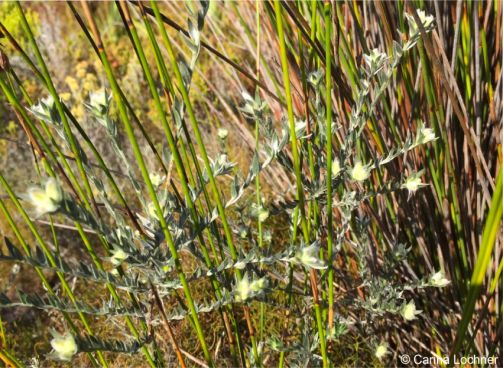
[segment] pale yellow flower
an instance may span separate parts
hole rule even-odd
[[[53,338],[50,343],[54,351],[54,354],[57,359],[64,361],[70,361],[74,355],[78,352],[78,347],[74,338],[72,334],[68,333],[67,332],[64,336],[52,330]]]
[[[270,214],[268,209],[263,206],[256,203],[252,203],[251,210],[250,214],[255,218],[261,223],[266,221],[269,217]]]
[[[160,174],[156,173],[150,173],[149,176],[151,182],[154,187],[156,187],[160,186],[165,179],[165,176],[161,176]]]
[[[386,342],[381,342],[376,348],[374,353],[375,357],[381,360],[388,354],[388,343]]]
[[[359,181],[364,181],[368,179],[370,175],[370,169],[366,166],[364,166],[361,162],[357,161],[351,171],[351,176],[354,180]]]
[[[327,267],[326,263],[320,258],[320,248],[315,244],[311,244],[310,246],[304,247],[299,250],[296,255],[293,261],[301,264],[308,268],[319,269],[326,269]]]
[[[337,177],[341,170],[339,159],[335,158],[332,163],[331,172],[332,170],[332,178],[333,178]]]
[[[151,203],[148,203],[147,208],[148,215],[152,218],[158,219],[157,218],[157,211],[155,206],[153,202],[149,202]]]
[[[410,321],[416,319],[416,315],[420,314],[422,312],[419,310],[417,310],[415,304],[413,300],[410,301],[410,302],[403,305],[401,309],[400,313],[402,316],[406,321]]]
[[[447,286],[450,282],[445,276],[444,272],[440,271],[437,272],[430,276],[430,284],[435,287],[442,287]]]
[[[62,190],[58,182],[53,178],[49,178],[46,183],[44,188],[36,187],[32,187],[28,189],[27,198],[31,203],[34,206],[37,216],[40,216],[47,213],[53,213],[57,211],[63,198]]]
[[[418,177],[410,177],[404,182],[403,187],[409,191],[410,192],[415,192],[421,186],[422,182],[420,178]]]
[[[89,105],[96,108],[96,109],[100,109],[102,106],[106,106],[107,104],[107,97],[106,92],[104,88],[101,89],[97,91],[94,91],[89,93]]]
[[[72,114],[77,118],[82,118],[85,114],[85,110],[83,105],[77,105],[71,108],[71,110]]]
[[[96,87],[96,86],[95,82],[87,80],[85,80],[82,84],[82,89],[85,91],[93,91]]]
[[[234,290],[235,296],[235,300],[239,302],[240,302],[244,301],[248,299],[251,293],[250,282],[247,275],[245,273],[245,275],[236,285]]]
[[[423,127],[425,126],[421,126],[416,139],[417,139],[418,144],[425,144],[436,139],[437,139],[433,130],[434,129]]]
[[[218,137],[223,140],[227,138],[228,134],[228,130],[224,128],[219,128],[217,132]]]
[[[262,222],[266,221],[269,216],[269,212],[266,208],[262,207],[261,207],[258,212],[258,217],[257,215],[258,221],[262,223]]]
[[[112,251],[112,257],[110,258],[110,262],[115,266],[119,266],[122,262],[128,258],[128,254],[121,249],[119,248],[117,248]]]
[[[256,295],[262,292],[266,286],[266,282],[265,278],[261,278],[257,280],[250,281],[246,273],[243,278],[239,281],[237,283],[234,289],[234,297],[237,302],[243,302]]]
[[[239,228],[238,233],[241,239],[246,239],[246,238],[248,235],[248,230],[245,226],[241,225],[243,226],[239,226],[241,227]]]

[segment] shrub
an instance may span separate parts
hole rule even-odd
[[[51,358],[68,361],[85,352],[92,365],[108,366],[109,353],[123,355],[141,353],[149,366],[185,365],[189,359],[203,365],[263,366],[275,361],[280,365],[338,365],[340,357],[335,349],[349,335],[356,341],[363,336],[370,355],[356,363],[387,362],[397,339],[416,323],[422,323],[425,289],[444,288],[451,283],[443,269],[416,276],[408,262],[416,253],[408,242],[390,234],[384,222],[400,226],[391,205],[414,200],[430,186],[424,172],[436,170],[434,160],[425,161],[425,167],[404,164],[407,158],[423,148],[433,150],[443,134],[416,118],[405,138],[388,141],[369,140],[367,130],[375,131],[376,116],[393,126],[381,112],[404,61],[423,43],[435,27],[434,17],[421,10],[405,14],[407,32],[393,42],[389,52],[376,48],[363,53],[361,63],[351,65],[353,76],[344,82],[334,61],[332,17],[341,15],[337,5],[313,3],[312,14],[318,29],[302,47],[312,47],[312,54],[300,63],[314,67],[302,72],[301,84],[305,94],[305,115],[297,113],[292,85],[291,24],[302,16],[279,2],[264,5],[277,34],[282,96],[272,103],[263,88],[243,92],[239,111],[254,127],[255,146],[249,168],[236,164],[226,149],[227,129],[218,129],[216,150],[205,137],[190,91],[203,43],[202,37],[209,4],[203,1],[200,8],[190,7],[187,31],[181,30],[188,53],[177,53],[157,3],[137,4],[138,18],[132,19],[131,5],[121,2],[116,5],[148,86],[149,100],[164,134],[162,147],[156,146],[121,88],[89,5],[83,3],[84,20],[72,3],[68,4],[99,57],[107,80],[106,88],[91,92],[85,104],[71,106],[58,94],[20,4],[16,6],[38,66],[23,54],[49,95],[25,109],[26,94],[21,85],[11,83],[9,66],[2,71],[0,87],[25,129],[36,154],[41,182],[20,194],[0,171],[0,183],[7,196],[0,198],[0,207],[17,240],[5,238],[7,248],[0,259],[32,265],[44,286],[46,293],[0,294],[1,307],[25,306],[58,311],[64,318],[64,333],[53,332]],[[262,195],[262,178],[269,169],[285,172],[295,183],[293,195],[286,194],[274,203]],[[59,225],[75,230],[86,257],[71,263],[58,244]],[[103,132],[121,171],[112,170],[85,129]],[[229,354],[219,358],[208,343],[212,331],[204,323],[214,317]],[[110,324],[128,328],[126,340],[114,334],[96,333],[91,318],[105,318]],[[70,279],[85,287],[105,286],[103,297],[81,297],[71,284]],[[31,245],[21,233],[20,225],[4,202],[9,200],[35,240]],[[53,234],[51,241],[40,232],[38,221],[47,219]],[[272,237],[275,221],[287,223],[281,237]],[[181,320],[190,331],[185,339],[175,332]],[[197,341],[197,358],[187,351],[186,341]],[[155,332],[166,331],[171,348],[164,346]],[[60,289],[48,281],[47,270],[56,275]],[[278,118],[274,104],[279,103],[287,112]],[[271,331],[266,327],[276,319],[282,328]],[[341,92],[350,85],[352,94],[341,98]],[[416,228],[405,229],[407,241]],[[86,117],[92,122],[85,127],[80,121]],[[397,161],[407,169],[396,170]],[[152,48],[147,57],[145,42]],[[478,295],[472,290],[473,304]],[[76,81],[69,77],[75,91]]]

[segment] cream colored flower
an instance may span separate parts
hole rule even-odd
[[[103,108],[107,106],[108,102],[108,97],[104,88],[102,88],[102,89],[96,92],[91,92],[89,95],[89,105],[95,108],[99,111]]]
[[[428,31],[431,25],[433,24],[434,18],[432,15],[429,15],[424,11],[418,8],[417,13],[418,17],[424,28]],[[412,37],[418,33],[419,33],[419,28],[413,16],[405,12],[405,16],[409,24],[409,36]]]
[[[74,338],[72,334],[68,333],[62,335],[55,331],[52,331],[53,338],[50,343],[54,351],[54,356],[58,359],[64,361],[70,361],[74,355],[78,352],[78,347]]]
[[[417,132],[417,136],[416,140],[418,144],[425,144],[436,139],[437,139],[433,130],[434,129],[423,127],[425,126],[421,126],[418,133]]]
[[[265,222],[269,217],[270,214],[269,210],[262,205],[256,204],[258,203],[253,203],[251,207],[251,209],[250,214],[255,218],[261,223]]]
[[[156,173],[149,173],[149,177],[151,182],[154,187],[156,187],[160,186],[165,179],[165,176],[161,176],[160,174]]]
[[[121,249],[119,248],[115,248],[112,252],[112,258],[111,256],[110,261],[114,266],[118,266],[123,263],[122,262],[128,258],[128,254]]]
[[[266,281],[264,277],[257,280],[250,281],[246,273],[243,278],[239,281],[237,283],[234,289],[234,297],[237,302],[243,302],[261,293],[264,289],[266,285]]]
[[[260,279],[252,281],[251,285],[250,283],[250,288],[252,292],[257,293],[259,293],[263,291],[266,286],[266,279],[264,278],[260,278]]]
[[[153,219],[159,220],[156,208],[154,203],[153,202],[149,202],[147,205],[147,212],[150,218]],[[163,216],[166,217],[166,212],[165,203],[164,201],[160,201],[159,204],[163,212]]]
[[[235,296],[235,300],[239,302],[246,301],[244,300],[248,299],[251,293],[250,283],[247,275],[245,273],[245,275],[236,285],[234,290]]]
[[[227,138],[228,134],[228,130],[224,128],[219,128],[217,132],[218,137],[223,140]]]
[[[49,178],[46,183],[44,188],[38,187],[33,187],[29,188],[27,194],[27,198],[31,203],[34,206],[37,216],[40,216],[47,213],[53,213],[57,211],[63,198],[62,190],[58,182],[53,178]]]
[[[376,348],[374,353],[375,357],[381,360],[388,354],[388,343],[386,342],[381,342]]]
[[[334,178],[338,176],[341,170],[339,159],[335,158],[332,163],[331,172],[332,170],[332,178]]]
[[[147,211],[150,218],[154,218],[157,219],[157,213],[156,208],[153,202],[149,202],[147,206]]]
[[[409,191],[410,192],[415,192],[421,186],[422,182],[420,178],[416,177],[410,177],[404,182],[403,187]]]
[[[248,228],[242,225],[239,227],[238,234],[241,239],[246,239],[248,235]]]
[[[419,173],[414,173],[410,175],[409,176],[401,186],[401,188],[406,189],[408,190],[409,194],[410,195],[417,191],[420,188],[427,185],[428,184],[423,183],[421,179],[421,172],[417,172]]]
[[[420,314],[422,312],[419,310],[417,310],[415,304],[413,300],[410,301],[410,302],[403,305],[401,309],[400,313],[402,316],[406,321],[410,321],[416,319],[416,315]]]
[[[272,235],[271,231],[267,230],[266,229],[263,233],[263,241],[265,244],[269,244],[272,240]]]
[[[370,175],[370,170],[368,166],[364,166],[361,162],[357,161],[351,171],[351,176],[354,180],[359,181],[364,181],[368,179]]]
[[[381,68],[387,58],[386,54],[381,52],[377,49],[375,48],[368,54],[364,54],[363,57],[367,65],[370,70],[375,72]]]
[[[266,221],[269,216],[269,212],[266,208],[262,207],[261,207],[258,212],[258,217],[257,215],[258,221],[262,223],[262,222]]]
[[[443,271],[439,271],[430,276],[430,284],[435,287],[439,287],[439,288],[447,286],[450,282],[445,276],[445,275]]]
[[[294,262],[299,263],[303,265],[308,268],[321,269],[325,269],[328,267],[323,260],[319,256],[320,252],[320,248],[315,244],[309,245],[311,246],[301,248],[297,253],[293,260]]]

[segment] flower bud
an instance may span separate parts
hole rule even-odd
[[[228,130],[224,128],[219,128],[217,132],[218,137],[222,140],[225,140],[227,138],[228,134]]]

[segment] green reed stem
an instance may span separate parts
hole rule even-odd
[[[290,135],[296,180],[297,190],[297,197],[298,205],[296,209],[299,209],[302,230],[306,244],[310,242],[307,224],[304,211],[304,195],[303,191],[301,167],[297,145],[297,141],[295,127],[295,120],[293,108],[288,64],[283,26],[281,3],[276,0],[274,4],[280,49],[280,55],[285,93],[287,106]],[[322,356],[324,368],[328,366],[328,362],[325,343],[324,331],[320,309],[319,301],[315,299],[314,306]],[[316,297],[318,292],[314,291],[317,286],[314,282],[315,277],[311,279],[311,285],[314,293]],[[311,274],[315,276],[314,270],[311,270]]]
[[[302,176],[295,128],[295,119],[294,115],[288,66],[288,62],[286,52],[285,40],[282,17],[281,5],[279,1],[274,1],[279,43],[280,43],[280,56],[282,67],[283,81],[286,99],[292,151],[297,190],[297,194],[296,198],[299,204],[298,205],[300,212],[301,225],[306,243],[308,243],[309,239],[306,219],[305,219],[304,196],[302,182]]]
[[[132,147],[134,155],[142,176],[146,184],[147,190],[154,206],[164,235],[169,249],[173,258],[179,279],[182,285],[198,338],[206,360],[208,364],[213,365],[211,356],[206,343],[192,295],[182,267],[178,253],[171,234],[164,218],[164,214],[149,176],[149,173],[129,119],[126,107],[120,96],[119,88],[104,48],[102,40],[87,3],[82,3],[86,17],[91,27],[107,77],[111,85],[115,100],[118,106],[121,119],[124,124],[125,130]]]
[[[234,245],[232,233],[229,225],[217,183],[214,176],[204,142],[202,138],[198,123],[189,97],[187,88],[184,83],[183,79],[173,48],[172,43],[166,31],[162,21],[158,7],[154,0],[150,2],[160,29],[162,37],[166,46],[180,91],[187,110],[188,115],[196,140],[197,145],[202,157],[206,171],[208,175],[213,195],[223,227],[229,249],[233,260],[237,260],[237,252]],[[254,357],[258,362],[258,352],[255,337],[252,329],[250,332],[250,339],[252,343]],[[239,282],[242,278],[241,270],[236,270],[236,275]],[[247,324],[252,327],[251,321]]]
[[[169,147],[172,153],[176,169],[181,182],[184,195],[191,212],[191,217],[197,227],[199,228],[200,218],[191,196],[190,190],[187,181],[187,176],[180,154],[170,127],[159,95],[148,63],[135,27],[130,17],[129,11],[125,3],[121,3],[124,16],[136,51],[149,86],[150,91],[155,103],[158,114],[160,118]],[[214,264],[209,255],[202,232],[198,236],[205,262],[208,268],[212,268]],[[155,54],[156,62],[159,67],[159,71],[165,81],[169,80],[166,71],[163,61],[156,52]],[[212,275],[211,280],[217,298],[221,299],[223,295],[220,284],[216,278]],[[157,43],[147,25],[149,36],[154,46]],[[206,233],[211,241],[211,232],[206,228]],[[149,24],[145,16],[145,23]],[[182,143],[181,148],[185,149]],[[204,184],[201,179],[202,186]]]
[[[464,302],[462,318],[458,326],[455,340],[451,352],[451,357],[457,354],[463,346],[464,339],[474,312],[477,300],[480,294],[487,271],[490,266],[492,252],[498,235],[501,231],[501,220],[503,216],[503,171],[500,167],[497,177],[495,190],[493,194],[492,204],[486,218],[480,247],[470,283],[467,300]]]
[[[334,291],[333,284],[333,233],[332,224],[333,220],[332,197],[332,99],[331,92],[332,88],[331,83],[331,65],[332,61],[331,38],[331,26],[332,22],[331,15],[331,7],[330,2],[326,1],[324,5],[325,27],[325,39],[326,67],[325,72],[326,92],[326,158],[327,170],[326,174],[327,196],[326,212],[327,214],[327,248],[328,270],[328,325],[330,330],[333,325]]]

